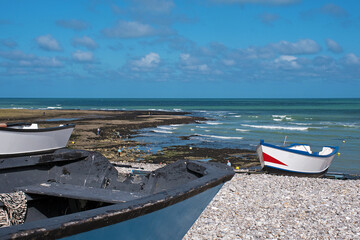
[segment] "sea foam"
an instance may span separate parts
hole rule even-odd
[[[159,126],[156,128],[164,130],[176,130],[177,128],[178,127],[168,126]]]
[[[257,125],[241,124],[241,126],[254,128],[263,129],[279,130],[283,130],[300,131],[306,131],[310,128],[306,127],[301,127],[283,126],[265,125]]]
[[[245,132],[247,132],[251,130],[244,129],[240,129],[236,128],[236,131]]]
[[[196,134],[199,136],[212,138],[223,139],[243,139],[243,137],[234,137],[224,136],[210,135]]]
[[[163,130],[153,130],[153,132],[158,133],[171,134],[174,132]]]
[[[219,125],[224,124],[220,122],[208,121],[210,122],[206,122],[206,124],[213,125]]]

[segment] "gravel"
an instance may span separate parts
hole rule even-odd
[[[183,239],[287,239],[360,239],[360,180],[343,180],[312,178],[302,178],[261,174],[236,174],[231,181],[227,182],[197,220]]]

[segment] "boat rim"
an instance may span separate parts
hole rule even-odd
[[[0,127],[0,131],[4,131],[19,132],[48,132],[53,131],[70,128],[75,128],[75,124],[64,124],[59,126],[46,128],[30,129],[20,129],[8,127]]]
[[[333,152],[329,154],[325,155],[320,155],[317,153],[310,153],[303,151],[292,149],[290,149],[288,148],[293,146],[300,145],[305,145],[310,146],[306,144],[301,144],[295,143],[290,145],[286,147],[282,147],[267,143],[263,142],[265,141],[261,139],[259,145],[261,145],[277,149],[281,150],[298,154],[307,156],[325,158],[330,157],[334,155],[338,152],[339,148],[340,147],[329,146],[325,146],[323,147],[328,147],[334,150],[333,151]]]

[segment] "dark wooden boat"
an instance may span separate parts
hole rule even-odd
[[[0,164],[0,193],[10,193],[16,191],[24,191],[27,201],[27,211],[23,224],[0,228],[0,239],[49,239],[66,237],[76,239],[181,239],[219,190],[224,183],[232,178],[234,174],[232,169],[223,164],[192,161],[179,161],[149,173],[123,175],[118,173],[112,164],[99,153],[79,150],[61,149],[49,154],[26,156],[1,159]],[[5,207],[1,202],[0,207]]]

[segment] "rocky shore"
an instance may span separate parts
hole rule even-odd
[[[146,143],[133,141],[133,137],[139,129],[174,124],[186,124],[207,120],[203,118],[190,116],[185,112],[149,111],[130,111],[72,110],[44,110],[38,109],[34,110],[24,109],[0,109],[0,122],[34,122],[38,123],[40,127],[53,127],[62,124],[76,124],[75,128],[68,143],[68,148],[97,151],[113,162],[141,162],[158,164],[171,163],[181,159],[197,160],[204,159],[226,163],[228,159],[232,162],[233,166],[241,168],[259,165],[256,155],[253,151],[241,149],[230,149],[226,148],[222,149],[201,148],[184,145],[168,147],[157,152],[153,152],[146,148]],[[121,150],[121,156],[117,155],[119,147]],[[183,136],[179,140],[188,138],[190,136]],[[102,129],[99,135],[98,129]]]
[[[184,239],[284,239],[360,239],[360,180],[343,180],[278,176],[263,174],[236,174],[231,181],[225,184],[185,236]]]

